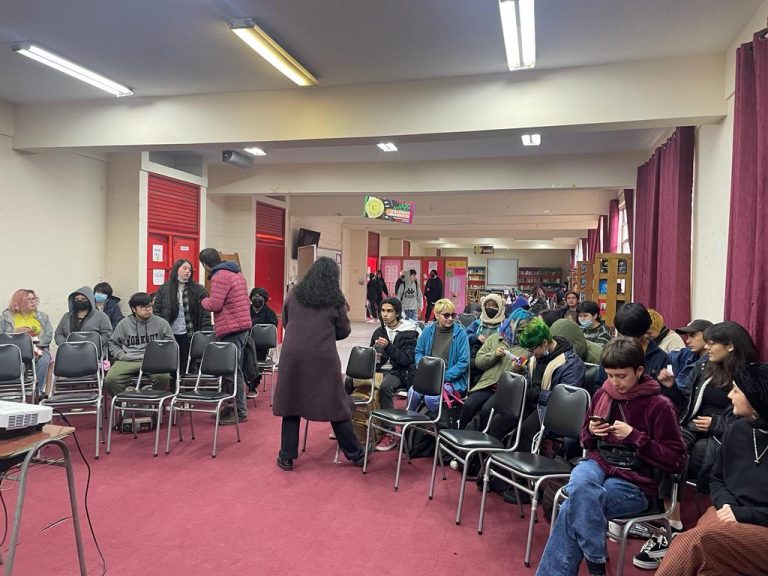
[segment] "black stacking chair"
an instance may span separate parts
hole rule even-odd
[[[194,389],[179,392],[171,401],[168,431],[167,435],[166,454],[170,453],[171,427],[170,422],[174,421],[175,412],[188,412],[190,416],[190,422],[192,439],[195,439],[194,424],[192,413],[197,412],[215,414],[215,425],[213,441],[212,457],[216,458],[218,432],[219,428],[220,415],[223,408],[230,407],[234,412],[237,442],[241,442],[236,401],[238,362],[237,346],[230,342],[211,342],[206,346],[198,372],[197,382]],[[218,378],[218,386],[216,390],[203,389],[200,383],[211,378]],[[225,388],[223,380],[224,376],[231,376],[233,382],[232,391],[228,392]],[[180,419],[177,424],[179,435],[179,441],[183,441],[182,432],[182,424]]]
[[[99,458],[100,444],[102,440],[103,412],[103,374],[99,350],[94,342],[89,340],[80,342],[64,342],[57,349],[55,362],[53,366],[53,377],[50,397],[43,399],[40,404],[49,406],[57,413],[67,416],[90,414],[96,414],[96,430],[95,459]]]
[[[31,402],[35,402],[38,394],[38,388],[39,384],[36,372],[36,364],[34,354],[34,343],[31,336],[25,333],[0,333],[0,344],[14,344],[19,348],[25,368],[24,374],[25,392],[29,397]]]
[[[26,400],[25,377],[25,368],[19,347],[14,344],[0,344],[0,400],[23,402]]]
[[[277,354],[277,328],[271,324],[258,324],[251,328],[250,335],[257,350],[267,350],[267,355],[265,360],[257,362],[257,367],[259,372],[262,376],[263,389],[266,393],[266,380],[263,375],[269,375],[269,380],[271,388],[270,395],[270,406],[272,406],[274,397],[274,376],[279,367],[279,360]]]
[[[121,412],[123,419],[127,413],[131,414],[134,439],[137,439],[135,417],[136,412],[152,412],[156,414],[156,424],[154,450],[154,456],[158,456],[159,437],[165,403],[176,395],[178,391],[178,381],[168,390],[159,390],[151,388],[151,380],[146,387],[140,387],[147,375],[169,374],[173,377],[179,371],[179,349],[176,340],[156,340],[148,343],[142,361],[135,390],[127,390],[118,394],[112,398],[109,421],[106,451],[109,455],[111,448],[111,436],[116,412]],[[169,420],[169,430],[173,420]]]
[[[517,448],[519,441],[523,416],[527,385],[524,377],[510,372],[504,372],[498,382],[498,387],[494,399],[494,406],[491,410],[488,422],[484,431],[451,429],[441,429],[438,435],[433,463],[428,499],[433,500],[437,463],[440,462],[443,481],[446,477],[441,452],[446,452],[461,463],[463,470],[455,521],[458,526],[461,522],[461,515],[469,465],[476,454],[480,460],[480,470],[484,469],[482,457],[489,453],[504,452],[514,452]],[[496,413],[512,416],[518,420],[514,442],[508,447],[500,440],[488,434],[489,427]]]
[[[191,341],[185,373],[179,376],[179,391],[194,390],[199,370],[199,366],[202,360],[203,354],[208,343],[215,341],[215,333],[211,331],[199,331],[193,333]],[[215,381],[210,387],[216,389]]]
[[[583,388],[592,396],[594,396],[595,392],[602,386],[603,382],[598,381],[600,369],[600,364],[585,363],[586,369]]]
[[[492,476],[514,487],[520,505],[521,517],[525,517],[519,492],[524,492],[531,497],[531,507],[525,557],[525,567],[530,567],[531,546],[539,495],[543,484],[554,479],[566,479],[570,476],[571,468],[568,463],[541,455],[542,440],[548,431],[558,436],[578,438],[590,405],[590,395],[582,388],[561,384],[556,386],[551,393],[538,437],[532,452],[507,452],[492,454],[486,462],[478,528],[478,534],[482,534],[486,499],[490,477]]]
[[[434,417],[418,412],[405,409],[381,409],[373,411],[368,418],[366,438],[366,446],[363,468],[363,475],[367,472],[368,451],[367,447],[370,443],[371,427],[383,432],[393,434],[400,438],[394,490],[398,490],[404,444],[407,438],[407,433],[417,428],[425,431],[437,437],[437,422],[441,419],[443,404],[441,399],[437,413]],[[413,386],[414,391],[427,396],[440,396],[442,393],[445,369],[445,362],[440,358],[426,356],[421,359],[418,365]],[[396,429],[385,427],[387,423]],[[397,427],[401,428],[398,433]]]
[[[461,313],[457,316],[459,321],[465,329],[467,327],[474,322],[478,318],[474,314],[468,313]]]

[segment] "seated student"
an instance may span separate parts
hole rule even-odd
[[[748,576],[766,575],[766,559],[768,548],[768,456],[768,364],[760,363],[747,365],[735,375],[735,381],[729,396],[733,406],[733,413],[740,418],[734,422],[724,436],[721,449],[712,474],[710,495],[714,503],[699,520],[696,527],[675,537],[657,572],[657,576],[714,576],[738,574]]]
[[[503,322],[498,332],[491,334],[485,341],[476,356],[475,363],[483,373],[475,385],[470,388],[461,411],[459,423],[459,428],[465,428],[495,394],[497,382],[505,371],[524,373],[528,354],[527,350],[519,346],[516,340],[517,331],[521,324],[531,319],[532,315],[528,311],[520,309],[512,313],[512,316]],[[485,424],[485,420],[482,427],[473,427],[481,431]]]
[[[251,304],[250,309],[250,317],[253,326],[260,324],[270,324],[277,327],[278,323],[278,319],[276,313],[267,305],[270,298],[267,289],[260,287],[256,287],[251,290],[249,296]],[[258,397],[258,387],[261,381],[261,374],[259,374],[256,379],[248,383],[248,389],[246,393],[246,398],[250,399]],[[257,348],[256,353],[257,360],[261,362],[265,360],[267,356],[268,350]]]
[[[68,305],[69,311],[63,315],[55,331],[54,336],[56,344],[60,345],[65,342],[71,332],[99,332],[105,352],[108,346],[108,342],[113,330],[109,317],[103,312],[96,308],[93,293],[89,287],[85,286],[70,294],[68,298]]]
[[[698,490],[706,493],[710,479],[705,476],[700,478],[710,439],[721,439],[727,426],[726,409],[730,407],[729,395],[735,375],[742,369],[759,358],[757,350],[748,332],[739,324],[732,322],[721,322],[711,326],[704,331],[703,338],[706,343],[704,354],[708,358],[699,369],[690,373],[687,388],[688,403],[681,419],[683,438],[690,456],[688,464],[688,479],[696,480]],[[657,568],[667,550],[669,544],[664,536],[654,536],[648,540],[632,561],[635,566],[649,570]],[[670,517],[670,525],[674,534],[683,530],[679,506]],[[674,378],[664,371],[658,376],[663,385],[674,384]]]
[[[533,290],[531,298],[529,298],[530,311],[535,315],[537,315],[546,310],[551,309],[545,291],[541,285],[536,285]]]
[[[606,520],[617,517],[643,513],[656,498],[658,485],[653,472],[657,468],[673,473],[680,473],[685,465],[686,453],[672,402],[660,394],[660,385],[644,372],[644,352],[637,339],[618,337],[604,347],[601,362],[608,374],[608,379],[596,393],[589,414],[582,429],[581,441],[588,454],[572,471],[566,490],[569,498],[563,502],[537,571],[537,576],[577,576],[582,558],[586,558],[589,574],[595,576],[606,574]],[[638,462],[630,468],[618,467],[607,460],[600,451],[603,442],[624,445],[635,452]]]
[[[113,295],[113,290],[110,284],[106,282],[99,282],[93,288],[94,298],[97,309],[102,311],[109,317],[113,330],[124,317],[120,309],[119,304],[121,299]]]
[[[383,378],[379,388],[381,409],[394,409],[394,393],[400,389],[407,389],[412,386],[416,370],[415,357],[415,351],[420,332],[419,328],[413,321],[401,318],[402,314],[402,306],[398,298],[386,298],[381,303],[380,309],[381,317],[384,327],[379,327],[373,332],[370,345],[381,351],[381,355],[378,368],[387,363],[391,364],[391,369]],[[384,434],[375,449],[379,451],[387,451],[397,447],[397,437],[391,434]],[[348,385],[348,392],[351,392],[351,381]]]
[[[598,305],[593,301],[586,300],[579,303],[577,307],[578,322],[584,332],[585,338],[589,341],[602,345],[606,344],[611,338],[610,332],[601,318]]]
[[[434,311],[436,321],[426,326],[417,341],[415,352],[415,362],[417,366],[424,356],[430,356],[442,358],[446,366],[443,389],[450,395],[464,395],[468,387],[467,374],[469,363],[469,347],[466,333],[462,325],[455,321],[456,315],[455,305],[451,300],[444,298],[435,302]],[[424,401],[430,411],[437,411],[440,397],[425,397]],[[409,396],[409,407],[413,408],[422,400],[421,395],[412,392]]]
[[[713,324],[709,320],[695,319],[685,326],[676,330],[685,340],[686,348],[668,354],[673,371],[675,381],[679,388],[684,389],[688,388],[688,379],[691,372],[697,369],[702,369],[708,358],[705,341],[703,335],[705,330]],[[667,374],[666,369],[659,374],[659,379]]]
[[[554,322],[550,328],[550,330],[553,336],[559,336],[569,341],[580,358],[585,362],[593,364],[599,364],[603,346],[587,340],[581,328],[569,319],[561,318]]]
[[[673,351],[678,351],[685,348],[685,344],[679,334],[675,331],[670,330],[665,324],[663,316],[654,309],[647,309],[650,315],[652,320],[651,326],[647,333],[648,338],[654,341],[662,350],[668,354]]]
[[[516,310],[520,309],[529,310],[530,306],[528,300],[521,294],[516,294],[513,292],[510,294],[511,302],[505,304],[505,315],[507,318]]]
[[[28,333],[33,339],[34,345],[35,369],[38,382],[37,394],[42,394],[45,387],[49,366],[52,360],[49,349],[53,334],[52,326],[48,315],[38,309],[39,298],[33,290],[22,289],[15,291],[11,299],[8,308],[4,310],[0,319],[0,332],[5,333]]]
[[[579,296],[577,292],[568,292],[566,296],[565,305],[561,307],[557,310],[560,318],[565,318],[570,320],[579,325],[579,316],[578,312]]]
[[[483,297],[481,301],[481,313],[479,318],[473,321],[470,325],[466,327],[466,332],[470,349],[470,383],[473,384],[479,379],[484,370],[475,365],[475,358],[478,351],[489,336],[498,332],[500,326],[504,319],[504,305],[502,297],[498,294],[493,293]]]
[[[153,314],[150,295],[143,292],[137,292],[130,298],[129,304],[132,314],[122,320],[113,333],[109,341],[110,354],[116,360],[105,377],[105,386],[111,395],[114,396],[126,390],[131,381],[131,377],[138,374],[146,347],[149,342],[155,340],[174,340],[174,336],[170,325],[165,319]],[[160,389],[168,388],[170,380],[170,374],[152,375],[153,388]]]

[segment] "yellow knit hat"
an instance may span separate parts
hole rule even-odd
[[[662,329],[664,325],[664,320],[661,314],[653,309],[649,309],[648,311],[651,317],[651,323],[650,330],[658,334]]]

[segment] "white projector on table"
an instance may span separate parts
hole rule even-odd
[[[51,421],[53,409],[49,406],[39,405],[0,400],[0,432],[21,431],[27,430],[31,433],[36,428],[40,428],[45,424]]]

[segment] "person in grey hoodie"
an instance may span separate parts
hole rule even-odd
[[[72,332],[97,332],[101,337],[103,348],[103,353],[107,351],[108,342],[113,332],[111,321],[105,313],[97,309],[91,288],[84,286],[68,295],[68,312],[63,315],[54,333],[54,339],[57,345],[64,343]]]
[[[416,270],[410,269],[409,279],[405,280],[403,284],[398,288],[397,295],[402,304],[403,314],[406,319],[416,321],[421,310],[423,302],[423,297],[420,289]]]
[[[137,292],[130,299],[128,304],[133,313],[119,322],[109,341],[109,347],[110,355],[116,360],[107,373],[105,385],[111,395],[114,396],[126,390],[131,381],[131,377],[138,375],[146,346],[150,341],[159,340],[175,340],[170,324],[164,319],[153,314],[151,298],[146,292]],[[171,374],[152,375],[153,389],[168,389]]]

